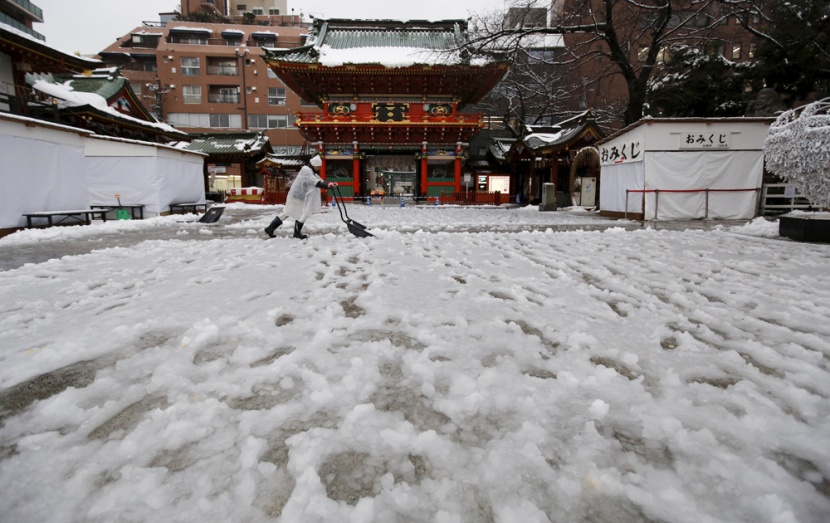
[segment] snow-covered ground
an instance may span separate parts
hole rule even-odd
[[[588,212],[541,213],[531,209],[349,207],[351,217],[369,226],[376,238],[354,238],[332,209],[307,223],[308,241],[290,239],[290,223],[271,241],[261,231],[277,209],[229,206],[218,223],[206,226],[184,216],[20,232],[0,240],[0,312],[0,519],[4,522],[136,521],[418,522],[820,522],[830,520],[830,245],[804,244],[778,238],[777,223],[760,219],[744,225],[671,227],[605,221]]]

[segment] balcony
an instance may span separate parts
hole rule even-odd
[[[4,13],[0,12],[0,23],[6,24],[35,38],[41,41],[45,41],[46,40],[45,36],[31,29]]]
[[[239,76],[239,69],[236,64],[232,65],[214,65],[208,64],[207,67],[207,75],[230,76]]]
[[[43,23],[43,13],[41,9],[27,0],[8,0],[13,4],[19,8],[19,10],[23,12],[24,16],[28,15],[28,17],[33,19],[33,21]]]
[[[240,94],[237,87],[233,89],[210,90],[208,94],[208,103],[217,103],[238,104],[241,100]]]

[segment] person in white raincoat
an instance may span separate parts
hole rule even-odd
[[[337,186],[337,182],[326,182],[317,174],[322,166],[322,160],[318,154],[309,159],[309,164],[302,167],[290,188],[287,196],[284,211],[273,220],[265,230],[266,234],[271,238],[275,238],[274,231],[281,226],[284,220],[290,217],[295,219],[293,237],[303,239],[308,237],[301,232],[305,222],[310,215],[320,211],[321,205],[321,196],[320,189],[325,188],[329,189]]]

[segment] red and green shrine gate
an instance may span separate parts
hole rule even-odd
[[[297,125],[307,140],[315,145],[324,156],[323,177],[340,183],[346,193],[365,195],[380,192],[393,186],[416,195],[434,196],[444,192],[460,192],[462,168],[470,138],[482,128],[482,115],[464,111],[464,107],[479,101],[497,84],[506,72],[509,64],[504,55],[475,55],[465,47],[467,26],[463,20],[397,22],[393,21],[316,19],[306,46],[285,50],[267,49],[264,59],[279,78],[305,100],[314,102],[323,112],[297,113]]]

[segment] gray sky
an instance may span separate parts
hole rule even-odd
[[[142,25],[142,21],[158,21],[160,12],[175,12],[180,4],[179,0],[141,0],[137,1],[113,0],[34,0],[35,4],[43,9],[45,24],[35,24],[34,29],[45,36],[49,45],[70,53],[94,54],[100,51],[134,28]],[[472,12],[481,13],[503,8],[506,0],[361,0],[357,1],[339,0],[288,0],[288,9],[328,18],[421,19],[444,19],[467,18]]]

